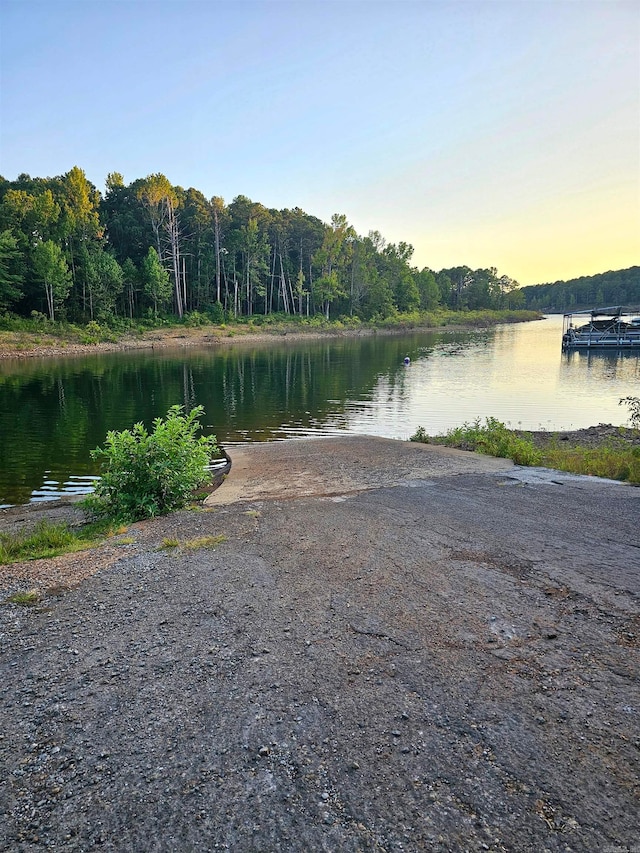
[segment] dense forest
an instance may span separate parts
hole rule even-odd
[[[121,173],[108,174],[104,197],[77,166],[55,178],[33,178],[23,173],[13,182],[0,177],[0,311],[19,316],[84,323],[93,321],[107,324],[128,319],[201,316],[216,321],[279,314],[332,317],[348,316],[368,321],[443,306],[454,310],[523,307],[524,298],[516,282],[492,269],[473,270],[465,266],[437,271],[411,266],[413,247],[405,242],[389,243],[376,231],[359,236],[343,215],[335,214],[328,225],[299,209],[272,210],[241,195],[227,205],[221,197],[206,198],[199,190],[173,186],[163,174],[153,174],[126,185]]]
[[[607,272],[591,276],[587,276],[565,281],[523,287],[521,291],[526,301],[526,307],[533,310],[548,311],[566,311],[601,307],[620,306],[634,309],[640,307],[640,265],[623,270]]]

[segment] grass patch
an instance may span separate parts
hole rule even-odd
[[[204,548],[212,548],[226,541],[226,536],[222,535],[215,536],[207,536],[196,538],[182,542],[182,547],[188,550],[196,550]]]
[[[417,442],[437,444],[513,460],[517,464],[527,466],[540,466],[578,474],[589,475],[627,482],[640,485],[640,447],[613,439],[606,440],[600,447],[562,446],[551,435],[547,446],[541,448],[536,446],[531,436],[513,431],[494,418],[487,418],[483,425],[478,418],[472,423],[466,423],[441,435],[429,436],[421,426],[409,440]]]
[[[185,540],[179,540],[176,538],[164,538],[160,547],[162,549],[169,549],[180,548],[184,550],[191,551],[208,548],[212,548],[226,541],[227,537],[223,535],[218,535],[214,536],[206,536]]]
[[[577,474],[584,474],[627,482],[638,485],[640,481],[640,447],[625,448],[612,444],[597,448],[574,447],[564,448],[551,448],[543,452],[543,466]]]
[[[41,595],[39,591],[35,589],[27,591],[19,591],[8,597],[5,601],[5,603],[11,603],[26,606],[33,606],[37,604],[41,601]]]
[[[111,533],[111,529],[103,524],[93,524],[85,525],[75,530],[64,524],[53,524],[46,521],[39,522],[33,529],[15,534],[0,533],[0,565],[43,558],[49,558],[94,547]]]

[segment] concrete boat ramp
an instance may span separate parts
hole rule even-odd
[[[0,607],[1,659],[0,850],[214,851],[385,851],[487,851],[525,853],[548,851],[637,851],[639,843],[640,715],[640,489],[516,466],[506,461],[440,448],[374,438],[337,437],[230,448],[233,468],[202,511],[189,510],[132,527],[119,550],[112,543],[108,565],[66,593],[49,595],[42,608]]]

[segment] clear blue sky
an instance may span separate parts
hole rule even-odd
[[[436,269],[454,265],[495,266],[524,285],[640,264],[640,3],[611,0],[485,0],[430,2],[337,0],[318,2],[213,2],[186,0],[88,0],[77,2],[0,0],[1,45],[0,174],[11,181],[24,171],[34,176],[58,176],[77,164],[103,193],[107,173],[121,171],[126,182],[162,171],[172,183],[231,200],[241,193],[272,208],[299,207],[327,222],[334,212],[344,213],[361,235],[377,228],[389,241],[405,240],[415,246],[414,263]]]

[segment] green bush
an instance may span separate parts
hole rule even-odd
[[[216,302],[206,311],[212,323],[217,324],[223,323],[225,319],[225,312],[223,307],[220,302]]]
[[[157,418],[153,424],[153,430],[150,434],[142,423],[135,424],[132,430],[108,432],[104,447],[92,451],[92,458],[102,460],[103,472],[95,492],[86,499],[85,505],[94,515],[126,522],[168,513],[186,505],[195,489],[207,481],[209,474],[207,466],[218,450],[215,436],[195,436],[201,428],[199,419],[203,412],[203,406],[196,407],[186,416],[181,406],[171,406],[165,419]]]
[[[478,418],[472,424],[466,423],[461,426],[450,430],[443,436],[429,437],[423,428],[419,427],[410,440],[425,443],[437,443],[466,450],[478,452],[502,458],[510,458],[517,464],[528,466],[539,465],[542,460],[542,455],[530,439],[518,436],[503,423],[492,417],[486,418],[483,426]]]
[[[194,327],[201,327],[209,324],[210,321],[208,316],[196,310],[195,310],[185,315],[183,321],[185,326]]]
[[[79,336],[81,343],[94,345],[100,342],[102,338],[103,331],[99,324],[93,320],[86,324],[83,330],[80,331]]]
[[[525,466],[542,466],[572,473],[602,477],[640,484],[640,448],[610,441],[598,447],[565,446],[565,442],[551,442],[545,447],[539,449],[527,435],[519,435],[494,418],[486,418],[483,425],[479,419],[450,430],[443,435],[429,436],[424,428],[420,426],[409,440],[417,442],[438,444],[512,459],[517,464]]]

